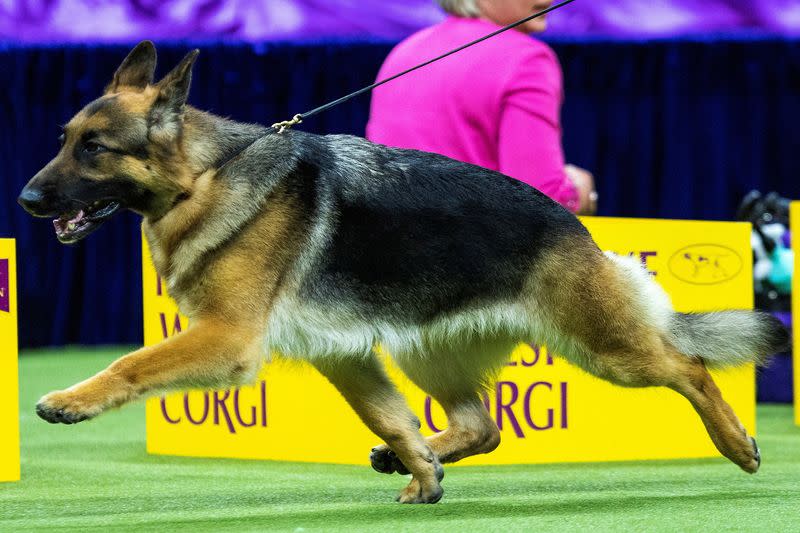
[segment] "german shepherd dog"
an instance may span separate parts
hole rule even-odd
[[[720,453],[751,474],[760,466],[759,450],[721,394],[706,369],[756,361],[788,346],[789,334],[772,316],[746,311],[687,314],[674,312],[667,296],[636,261],[602,253],[577,218],[537,190],[504,175],[430,153],[390,148],[346,135],[321,136],[234,122],[186,106],[196,49],[159,82],[154,83],[155,47],[147,40],[135,47],[117,70],[102,96],[83,108],[65,127],[60,152],[24,188],[18,201],[34,216],[54,218],[56,237],[63,243],[79,242],[123,208],[139,213],[156,268],[191,325],[182,334],[122,357],[96,375],[65,390],[44,395],[35,409],[48,422],[71,424],[92,418],[109,409],[166,389],[239,385],[253,380],[266,353],[274,351],[310,362],[337,388],[368,427],[385,443],[371,450],[371,465],[380,472],[412,473],[412,480],[396,499],[404,503],[434,503],[442,497],[442,464],[496,449],[501,434],[481,402],[480,393],[504,365],[511,350],[520,341],[543,344],[591,374],[625,387],[667,386],[686,397],[698,413]],[[386,375],[373,351],[380,343],[412,381],[441,404],[448,418],[448,430],[426,439],[419,432],[419,422]]]

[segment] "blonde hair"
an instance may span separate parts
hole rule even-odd
[[[476,17],[480,16],[480,11],[476,4],[476,0],[437,0],[442,9],[451,14],[464,17]]]

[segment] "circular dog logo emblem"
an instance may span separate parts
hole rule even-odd
[[[680,280],[691,284],[708,285],[726,282],[736,277],[741,271],[743,267],[743,260],[735,250],[721,245],[711,244],[697,244],[684,247],[673,254],[669,260],[668,267],[671,273]]]

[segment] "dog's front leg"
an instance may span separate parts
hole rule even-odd
[[[106,410],[159,391],[184,387],[207,387],[240,384],[254,378],[262,356],[260,335],[255,331],[213,319],[195,321],[189,329],[155,346],[143,348],[121,358],[96,375],[65,390],[53,392],[44,396],[36,406],[37,414],[48,422],[70,424],[93,418]]]

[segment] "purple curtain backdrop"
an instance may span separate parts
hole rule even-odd
[[[28,42],[126,42],[144,38],[159,39],[226,39],[252,41],[283,39],[312,39],[324,37],[373,37],[397,39],[441,19],[443,15],[433,0],[0,0],[0,40]],[[609,1],[579,0],[551,15],[549,35],[563,36],[662,37],[687,34],[750,31],[778,34],[800,35],[800,0],[615,0]]]

